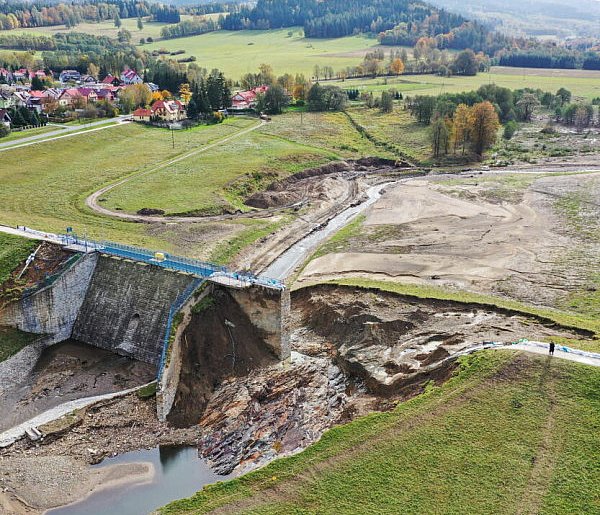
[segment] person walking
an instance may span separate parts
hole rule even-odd
[[[552,356],[554,355],[555,345],[554,341],[549,344],[549,355]]]

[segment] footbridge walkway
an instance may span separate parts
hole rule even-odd
[[[284,284],[279,280],[257,275],[247,272],[239,272],[231,271],[226,267],[194,259],[117,243],[105,241],[98,241],[82,238],[73,233],[63,234],[56,234],[38,231],[24,226],[10,227],[0,226],[0,232],[47,241],[61,245],[69,250],[86,253],[97,252],[134,261],[158,266],[170,270],[186,273],[202,279],[207,279],[227,286],[243,288],[254,285],[281,290],[285,288]]]

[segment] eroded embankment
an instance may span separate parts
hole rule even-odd
[[[226,377],[246,376],[250,370],[263,367],[276,362],[277,358],[265,344],[265,334],[248,315],[231,293],[223,288],[215,288],[212,293],[194,307],[190,320],[181,337],[181,348],[182,364],[178,387],[169,421],[176,426],[183,427],[196,423],[201,417],[216,387]]]
[[[318,285],[293,292],[291,322],[292,359],[287,363],[279,363],[266,347],[254,343],[264,338],[229,292],[222,291],[197,305],[190,324],[182,337],[185,363],[173,421],[189,428],[177,430],[172,423],[159,423],[155,415],[156,404],[153,399],[144,400],[132,395],[88,408],[76,427],[42,443],[39,447],[23,439],[9,449],[0,450],[0,459],[6,467],[19,467],[32,463],[36,456],[69,456],[76,460],[93,462],[104,456],[173,441],[195,444],[217,472],[244,472],[284,455],[300,451],[319,439],[328,428],[371,412],[390,409],[399,402],[421,392],[429,381],[440,383],[453,373],[457,356],[486,340],[512,342],[524,337],[543,340],[551,336],[583,338],[577,331],[559,327],[545,320],[489,306],[417,298],[347,286]],[[24,483],[20,476],[7,479],[6,487],[25,499],[34,499],[33,484]],[[56,489],[60,488],[63,472],[53,471]]]

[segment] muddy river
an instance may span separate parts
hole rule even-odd
[[[227,479],[231,477],[218,475],[209,468],[205,461],[199,458],[197,449],[190,447],[164,447],[130,452],[106,460],[92,468],[107,467],[120,464],[133,463],[149,463],[153,470],[152,480],[139,484],[129,484],[113,486],[104,489],[101,485],[99,490],[80,502],[46,511],[46,515],[105,515],[109,513],[121,515],[141,515],[150,513],[156,509],[174,500],[190,496],[201,489],[204,485]]]
[[[68,340],[45,349],[40,356],[32,372],[18,385],[0,394],[0,431],[6,430],[32,418],[41,413],[65,402],[81,398],[111,393],[141,385],[153,380],[155,376],[155,367],[111,352],[72,340]]]

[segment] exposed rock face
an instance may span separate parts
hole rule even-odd
[[[205,298],[195,311],[193,310],[191,319],[181,338],[181,349],[182,363],[179,381],[171,413],[167,417],[169,421],[179,427],[184,427],[198,422],[202,416],[215,388],[227,377],[245,376],[252,370],[270,365],[279,359],[266,342],[268,334],[253,322],[233,294],[226,289],[216,288],[210,296]]]
[[[313,358],[294,353],[291,365],[278,365],[265,370],[253,372],[246,378],[227,381],[222,385],[210,401],[200,424],[204,429],[204,435],[200,442],[200,453],[210,461],[215,471],[221,474],[229,473],[237,467],[236,471],[241,472],[268,462],[280,455],[293,453],[301,450],[318,439],[324,431],[340,420],[348,398],[346,394],[346,380],[340,369],[325,358]]]

